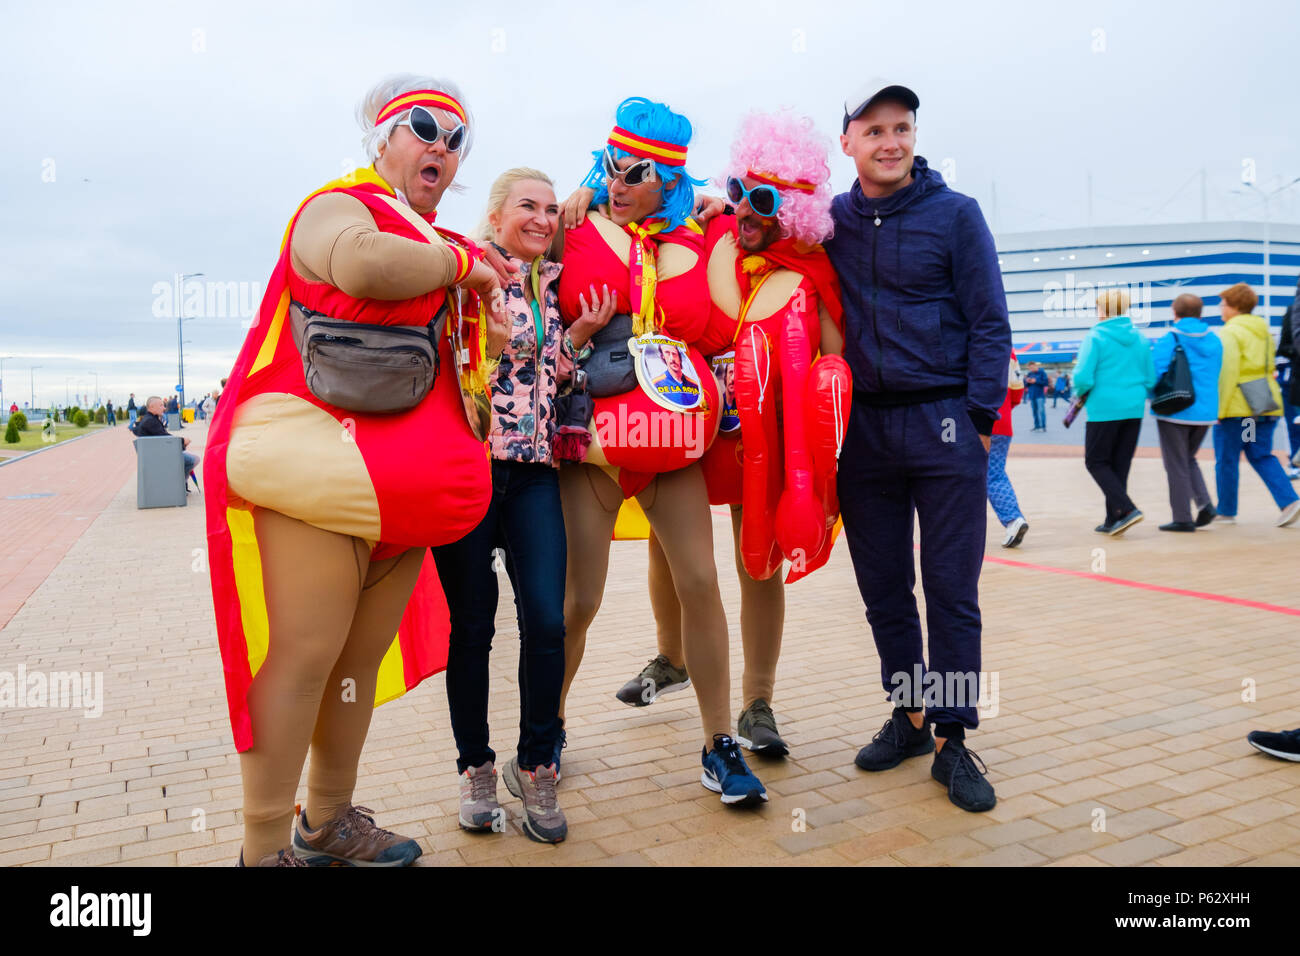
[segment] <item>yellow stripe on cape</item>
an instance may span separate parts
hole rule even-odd
[[[232,540],[233,564],[251,676],[255,678],[265,661],[269,645],[269,624],[263,582],[262,565],[252,512],[248,509],[227,507],[227,520]],[[378,706],[403,695],[407,690],[400,642],[396,634],[380,665],[374,705]]]

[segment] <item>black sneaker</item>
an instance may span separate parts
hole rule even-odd
[[[1143,513],[1139,509],[1135,509],[1122,517],[1117,519],[1106,527],[1105,533],[1111,536],[1117,536],[1123,533],[1134,525],[1142,521],[1144,517]]]
[[[935,741],[927,723],[918,729],[913,726],[906,712],[901,708],[894,708],[890,718],[867,746],[861,749],[854,760],[859,768],[869,771],[882,771],[895,767],[905,759],[930,753],[935,749]]]
[[[743,711],[738,720],[736,741],[753,753],[768,757],[785,757],[789,752],[788,747],[779,734],[773,714],[767,701],[759,698]]]
[[[950,801],[961,809],[971,812],[983,812],[991,809],[997,804],[993,786],[985,779],[987,769],[978,755],[966,748],[963,740],[950,738],[936,754],[932,768],[932,777],[946,786]]]
[[[1194,532],[1198,526],[1192,522],[1183,522],[1173,521],[1159,526],[1157,530],[1169,532]]]
[[[1266,754],[1285,760],[1300,762],[1300,729],[1278,732],[1253,731],[1248,734],[1247,741],[1257,749]]]
[[[1203,527],[1211,523],[1216,515],[1217,511],[1212,504],[1208,504],[1198,512],[1194,522],[1196,527]]]

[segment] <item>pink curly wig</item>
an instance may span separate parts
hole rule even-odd
[[[794,189],[781,189],[782,204],[776,214],[784,235],[806,243],[820,243],[831,237],[834,228],[830,210],[833,194],[830,185],[827,138],[816,130],[812,120],[784,109],[772,114],[753,112],[744,118],[732,146],[730,165],[719,185],[724,187],[727,176],[744,177],[750,169],[790,181],[807,181],[816,185],[815,191],[810,193]]]

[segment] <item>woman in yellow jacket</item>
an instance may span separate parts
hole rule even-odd
[[[1300,500],[1273,451],[1273,434],[1283,409],[1280,390],[1273,373],[1274,344],[1266,319],[1253,314],[1258,298],[1248,285],[1240,282],[1220,292],[1223,327],[1218,331],[1224,346],[1219,388],[1219,424],[1215,430],[1216,472],[1218,521],[1234,523],[1237,509],[1238,470],[1241,451],[1268,488],[1281,512],[1275,524],[1282,528],[1300,519]]]

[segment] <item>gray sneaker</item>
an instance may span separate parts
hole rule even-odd
[[[738,720],[736,741],[753,753],[771,757],[785,757],[790,750],[778,733],[776,722],[767,700],[759,698],[743,711]]]
[[[690,687],[691,682],[684,667],[679,668],[671,664],[667,657],[661,654],[647,664],[637,677],[625,684],[616,694],[616,698],[626,704],[639,707],[648,705],[661,695],[676,692]]]
[[[503,774],[507,789],[524,803],[524,831],[527,836],[537,842],[558,843],[564,840],[567,835],[567,823],[563,813],[558,806],[555,765],[541,766],[530,772],[519,768],[517,756],[511,758]]]
[[[504,813],[500,807],[496,795],[497,779],[498,775],[492,762],[488,761],[477,767],[470,767],[460,774],[460,798],[459,825],[464,830],[478,832],[503,830]]]

